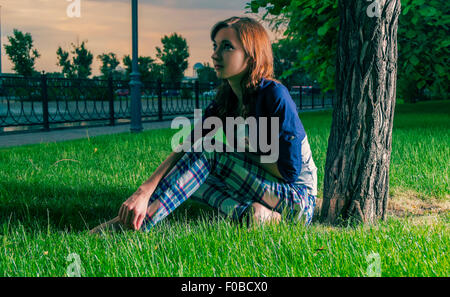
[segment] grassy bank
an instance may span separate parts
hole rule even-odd
[[[226,221],[218,220],[213,211],[201,213],[203,209],[188,201],[181,206],[166,220],[148,234],[128,232],[107,235],[101,238],[87,235],[87,229],[115,215],[119,207],[170,153],[170,139],[174,131],[167,129],[133,134],[108,135],[87,139],[0,149],[0,275],[32,276],[39,275],[65,275],[71,263],[66,257],[72,253],[79,254],[86,275],[215,276],[324,276],[329,275],[352,276],[365,275],[368,265],[367,254],[379,253],[382,275],[391,276],[421,275],[447,275],[449,264],[445,255],[449,252],[448,213],[438,214],[431,222],[392,217],[374,227],[332,228],[315,224],[309,229],[288,224],[250,231]],[[436,101],[397,106],[394,123],[390,175],[390,191],[393,201],[400,193],[412,193],[423,203],[448,203],[450,190],[448,179],[450,148],[450,102]],[[320,198],[322,194],[323,175],[328,137],[331,123],[331,111],[301,113],[300,117],[306,129],[318,172]]]

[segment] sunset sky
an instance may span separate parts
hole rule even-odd
[[[2,72],[12,72],[12,65],[5,53],[4,46],[7,41],[7,36],[12,36],[14,28],[31,33],[34,43],[41,56],[36,62],[35,66],[36,70],[49,72],[60,71],[60,67],[56,65],[57,61],[56,52],[59,45],[66,51],[70,50],[70,43],[79,41],[88,40],[87,47],[94,55],[92,69],[93,75],[100,75],[100,65],[97,55],[104,53],[113,52],[118,56],[122,66],[122,57],[126,54],[131,54],[131,0],[80,0],[81,17],[68,17],[67,8],[72,2],[68,0],[0,0],[1,10],[2,44]],[[256,17],[252,14],[245,14],[246,0],[139,0],[139,55],[156,58],[156,46],[162,47],[160,40],[163,36],[176,32],[184,37],[187,41],[190,53],[188,70],[184,74],[188,76],[193,76],[192,66],[198,62],[211,62],[212,46],[209,36],[210,29],[216,22],[232,16],[247,16]],[[272,40],[276,39],[275,34],[269,31]]]

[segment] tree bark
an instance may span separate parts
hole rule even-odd
[[[400,0],[377,0],[379,7],[379,15],[373,15],[374,0],[339,0],[340,20],[336,67],[336,101],[334,106],[331,130],[328,142],[324,181],[324,194],[321,212],[321,222],[335,224],[351,221],[373,223],[380,219],[385,219],[389,190],[389,170],[394,112],[396,95],[397,61],[397,36],[398,18],[401,7]]]

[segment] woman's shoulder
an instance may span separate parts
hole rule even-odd
[[[262,100],[265,105],[269,107],[269,110],[272,110],[280,106],[288,106],[294,108],[295,104],[287,88],[280,82],[276,80],[263,78],[261,81],[259,88],[260,96],[260,100]]]
[[[288,89],[280,82],[274,79],[264,78],[262,78],[259,87],[259,91],[264,93],[281,94],[285,93],[289,94]]]

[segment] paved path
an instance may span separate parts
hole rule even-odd
[[[12,133],[4,135],[0,135],[0,147],[8,147],[39,143],[57,142],[62,141],[84,138],[110,134],[123,133],[130,132],[130,124],[120,124],[122,125],[110,126],[92,127],[74,128],[70,128],[48,131],[50,132],[36,132],[16,133]],[[171,123],[171,119],[160,122],[153,122],[143,123],[143,130],[161,129],[170,128]],[[326,109],[303,110],[299,111],[300,113],[305,112],[313,112],[327,110],[330,108],[324,108]],[[191,119],[191,124],[193,123],[193,119]]]
[[[7,147],[16,146],[39,143],[56,142],[91,137],[101,135],[121,133],[130,132],[130,124],[124,124],[122,125],[111,126],[93,127],[73,128],[69,128],[57,130],[53,130],[48,132],[29,132],[17,134],[0,135],[0,147]],[[166,121],[143,123],[143,130],[170,128],[171,120]]]

